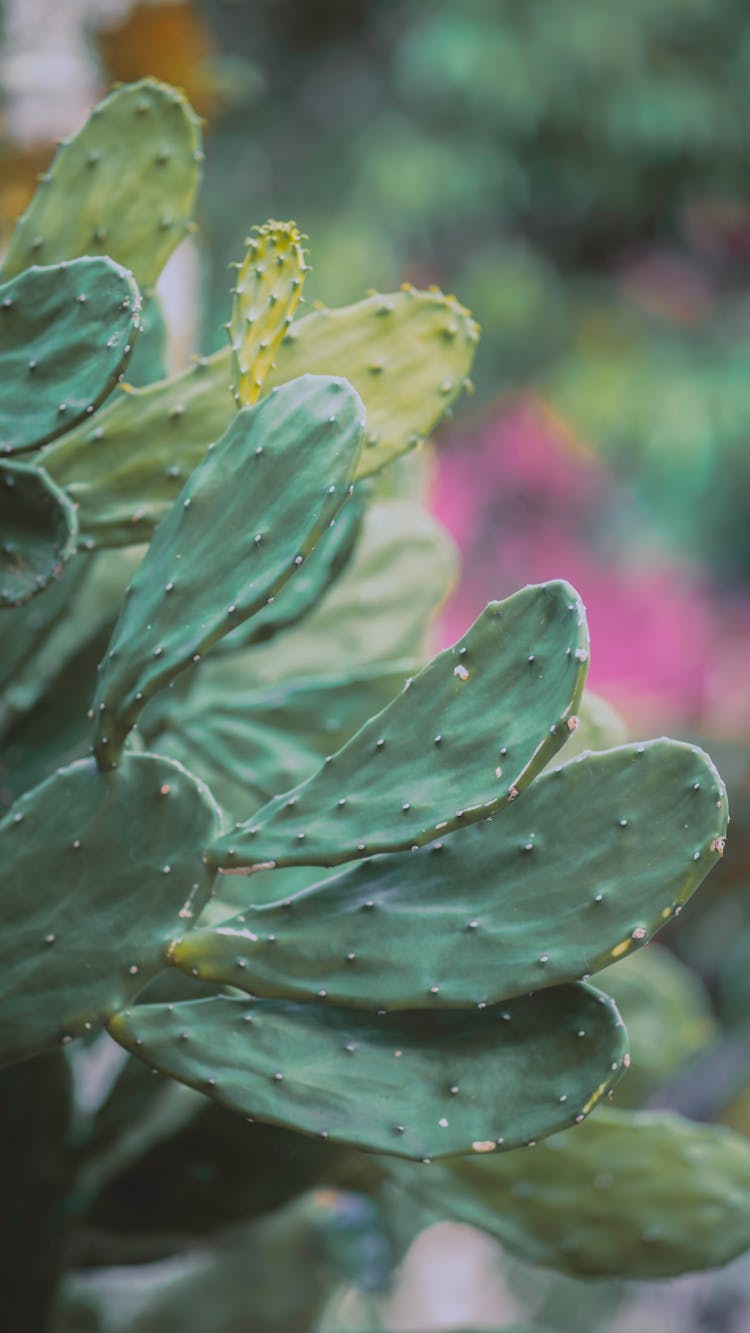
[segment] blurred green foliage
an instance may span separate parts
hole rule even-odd
[[[254,68],[253,105],[237,106],[221,123],[212,147],[204,222],[216,264],[216,290],[223,290],[223,264],[238,248],[243,217],[274,212],[302,218],[314,243],[316,264],[308,294],[338,302],[359,296],[366,281],[391,287],[404,278],[456,288],[484,326],[475,374],[480,398],[507,387],[540,388],[592,445],[606,450],[668,539],[715,564],[724,577],[744,576],[749,568],[746,440],[750,435],[748,263],[750,259],[750,209],[746,205],[746,144],[750,34],[741,0],[556,0],[479,0],[461,7],[443,0],[370,3],[204,0],[203,8],[224,49],[243,55]]]

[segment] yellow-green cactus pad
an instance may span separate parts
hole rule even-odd
[[[1,273],[8,279],[34,264],[51,264],[83,256],[106,255],[132,271],[141,290],[151,288],[171,253],[186,234],[191,223],[202,161],[200,122],[182,93],[151,78],[118,88],[96,107],[80,131],[60,146],[47,173],[43,176],[27,209],[16,225]]]
[[[239,405],[246,406],[256,402],[283,338],[288,332],[298,305],[307,268],[299,232],[293,222],[281,223],[270,220],[247,239],[244,259],[238,267],[229,332],[236,370],[235,394]]]
[[[278,352],[275,368],[265,381],[267,389],[305,372],[339,374],[348,379],[361,395],[367,414],[367,439],[357,475],[370,476],[428,436],[465,388],[480,332],[467,309],[437,289],[423,292],[409,286],[395,293],[376,293],[348,307],[317,309],[293,324]]]

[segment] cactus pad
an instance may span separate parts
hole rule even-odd
[[[275,368],[265,381],[268,388],[306,372],[340,374],[350,380],[361,396],[367,412],[367,439],[357,475],[371,475],[424,439],[445,415],[467,383],[479,335],[478,326],[456,299],[437,290],[420,291],[408,286],[396,293],[376,294],[345,308],[315,310],[293,324],[278,353]]]
[[[17,607],[40,592],[61,573],[64,563],[75,553],[77,541],[77,519],[75,507],[65,493],[59,489],[44,470],[24,463],[7,461],[0,463],[0,608]]]
[[[491,603],[460,642],[437,656],[382,713],[370,720],[321,770],[302,785],[271,802],[248,821],[229,831],[209,853],[216,866],[231,869],[273,862],[279,865],[329,865],[379,852],[404,850],[487,816],[512,800],[566,740],[583,685],[589,655],[584,608],[574,589],[564,582],[530,586],[501,603]]]
[[[726,795],[715,768],[700,749],[664,740],[586,756],[535,780],[523,797],[492,818],[413,851],[363,862],[280,903],[249,910],[215,930],[198,931],[173,948],[172,961],[192,975],[249,989],[255,994],[310,999],[323,987],[333,1003],[394,1008],[459,1007],[497,1000],[597,972],[644,943],[681,907],[719,858],[727,827]]]
[[[588,986],[573,985],[510,1001],[501,1008],[431,1014],[366,1015],[322,1004],[304,1005],[221,997],[178,1004],[136,1006],[113,1017],[108,1028],[115,1039],[156,1068],[246,1115],[380,1152],[420,1159],[518,1146],[559,1129],[587,1113],[618,1079],[626,1057],[624,1029],[613,1002]]]
[[[259,805],[315,771],[327,752],[345,743],[361,724],[386,705],[401,687],[408,673],[405,665],[390,671],[371,670],[335,677],[293,681],[253,691],[224,693],[205,686],[199,677],[187,700],[166,715],[164,729],[154,748],[179,760],[206,780],[224,810],[233,815],[254,799]]]
[[[133,272],[141,290],[152,287],[167,259],[189,229],[198,185],[202,155],[199,122],[182,93],[152,79],[118,88],[94,109],[81,131],[62,144],[15,229],[2,270],[2,276],[9,279],[34,264],[50,264],[83,256],[107,255]]]
[[[256,407],[242,410],[224,436],[197,467],[149,546],[148,553],[133,581],[101,669],[94,706],[97,717],[95,753],[105,767],[115,762],[123,741],[146,701],[221,637],[267,603],[289,579],[317,543],[347,498],[360,451],[364,420],[361,400],[346,382],[330,378],[306,376],[279,389]]]
[[[210,894],[211,879],[201,862],[199,847],[217,825],[219,812],[206,788],[177,764],[163,757],[129,753],[116,772],[101,775],[92,759],[79,760],[20,798],[0,823],[3,858],[2,907],[3,931],[0,943],[0,1061],[20,1059],[86,1031],[125,1004],[162,965],[163,946],[176,929],[198,913]]]
[[[245,406],[256,403],[283,337],[287,334],[300,299],[305,274],[307,270],[300,236],[295,224],[271,221],[259,228],[247,239],[245,256],[238,268],[229,334],[237,372],[236,394],[238,405]],[[313,366],[305,366],[299,373],[312,370]]]
[[[696,1124],[666,1113],[632,1112],[601,1108],[588,1121],[526,1151],[475,1161],[467,1157],[425,1171],[397,1167],[397,1177],[409,1190],[430,1198],[435,1215],[479,1226],[524,1260],[580,1276],[654,1280],[725,1263],[750,1246],[750,1147],[747,1140],[722,1127]]]
[[[93,420],[84,422],[45,450],[43,464],[78,504],[81,533],[89,544],[99,546],[121,546],[147,541],[206,452],[207,446],[223,434],[237,413],[230,392],[230,367],[224,355],[197,360],[187,371],[141,388],[119,388]]]
[[[45,268],[32,268],[0,287],[0,453],[12,453],[33,448],[61,434],[91,413],[112,390],[129,357],[139,327],[140,297],[131,275],[108,259],[81,259]]]
[[[362,528],[365,508],[364,500],[359,487],[355,487],[352,496],[323,535],[296,575],[270,604],[264,607],[250,620],[230,633],[218,647],[218,652],[236,653],[238,649],[262,643],[299,622],[312,611],[340,576],[352,557]]]

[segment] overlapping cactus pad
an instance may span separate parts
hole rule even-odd
[[[657,741],[579,758],[536,780],[526,795],[489,820],[459,830],[412,852],[368,860],[278,903],[245,912],[213,931],[199,931],[174,946],[170,960],[201,978],[244,987],[257,994],[314,998],[322,986],[334,1002],[370,1007],[376,995],[389,1008],[432,1008],[494,1001],[596,972],[643,944],[679,909],[718,858],[726,824],[726,803],[722,786],[710,761],[693,747],[670,741]]]
[[[574,589],[562,582],[527,588],[505,602],[490,604],[459,644],[439,655],[384,711],[371,720],[309,781],[271,802],[247,822],[229,831],[210,852],[212,863],[226,869],[263,865],[334,864],[373,853],[398,851],[433,840],[441,834],[484,818],[512,801],[559,748],[575,725],[575,711],[582,690],[589,653],[584,610]]]
[[[76,550],[78,527],[75,506],[44,470],[22,462],[6,461],[0,464],[0,608],[19,606],[44,590],[51,580],[59,576],[63,566]]]
[[[90,415],[113,388],[127,363],[140,323],[140,296],[131,274],[107,258],[74,260],[49,267],[31,268],[15,279],[0,286],[0,452],[13,453],[34,448],[72,428],[82,417]]]
[[[125,1004],[162,965],[162,950],[182,921],[187,927],[208,899],[212,879],[201,862],[200,847],[218,823],[219,812],[206,788],[176,763],[160,756],[130,754],[116,772],[101,775],[92,759],[77,761],[19,799],[1,823],[3,932],[0,944],[0,1063],[22,1058],[91,1029]]]
[[[228,431],[197,467],[152,542],[147,556],[133,581],[101,671],[94,706],[97,716],[96,751],[108,764],[116,760],[121,743],[148,698],[211,645],[268,603],[310,554],[348,497],[362,442],[364,415],[360,399],[345,381],[310,375],[283,387],[258,406],[240,411]]]
[[[406,1012],[364,1015],[324,1003],[310,1005],[220,997],[175,1005],[142,1005],[118,1014],[110,1021],[110,1033],[149,1063],[244,1114],[385,1153],[414,1158],[441,1157],[474,1148],[478,1153],[525,1144],[584,1116],[616,1082],[627,1058],[625,1030],[613,1002],[590,987],[575,985],[490,1007],[431,1015]]]

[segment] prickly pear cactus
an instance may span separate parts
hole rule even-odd
[[[709,758],[694,746],[663,740],[565,756],[581,710],[589,653],[585,611],[575,590],[561,580],[527,588],[486,610],[455,645],[429,659],[425,630],[453,575],[453,554],[438,526],[411,500],[378,497],[367,481],[432,430],[467,380],[478,329],[454,298],[410,289],[295,318],[306,264],[295,225],[270,223],[255,232],[237,273],[227,349],[164,381],[119,384],[140,320],[140,297],[189,225],[200,154],[197,123],[180,95],[150,81],[114,92],[59,154],[12,239],[0,301],[1,419],[5,451],[26,451],[0,468],[0,614],[6,618],[0,717],[0,840],[3,844],[0,1057],[12,1092],[16,1063],[39,1056],[39,1087],[59,1078],[61,1045],[83,1089],[73,1163],[43,1203],[72,1229],[71,1254],[139,1263],[150,1248],[86,1244],[106,1201],[150,1153],[166,1153],[197,1117],[219,1117],[251,1179],[272,1176],[251,1244],[284,1247],[280,1202],[292,1208],[302,1249],[320,1232],[318,1203],[289,1204],[314,1184],[361,1195],[385,1245],[389,1200],[405,1179],[429,1209],[476,1221],[528,1257],[590,1273],[663,1274],[721,1261],[750,1241],[748,1196],[720,1183],[748,1171],[749,1149],[737,1137],[646,1120],[634,1138],[649,1155],[647,1202],[628,1187],[629,1120],[600,1114],[577,1129],[628,1069],[627,1031],[613,998],[588,980],[647,942],[687,901],[724,850],[726,792]],[[43,1304],[48,1327],[77,1328],[75,1284]],[[534,1163],[554,1163],[541,1171],[538,1208],[516,1206]],[[596,1183],[615,1159],[627,1209]],[[702,1156],[719,1172],[692,1185],[683,1165]],[[649,1208],[678,1219],[644,1242]],[[40,390],[27,413],[24,386],[33,360]],[[164,1328],[164,1289],[151,1310]]]

